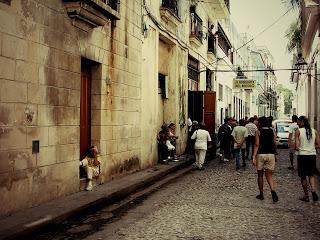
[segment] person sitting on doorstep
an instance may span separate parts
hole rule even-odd
[[[167,141],[169,141],[168,134],[168,126],[164,123],[161,127],[161,129],[157,136],[158,148],[158,162],[161,163],[167,163],[168,158],[169,154],[169,150],[167,146]]]
[[[97,146],[91,146],[88,153],[86,157],[80,161],[80,166],[84,168],[86,172],[87,176],[87,180],[88,180],[86,188],[87,191],[91,191],[93,187],[92,182],[92,178],[95,177],[99,176],[100,172],[100,165],[101,163],[99,158],[98,150]]]
[[[176,154],[176,140],[178,139],[178,135],[177,137],[175,132],[176,128],[176,125],[174,123],[170,123],[168,127],[169,133],[168,131],[169,140],[171,144],[172,146],[173,144],[174,149],[172,149],[171,153],[174,155],[172,156],[174,160],[178,160],[178,158]],[[169,148],[171,147],[169,146],[168,146]]]

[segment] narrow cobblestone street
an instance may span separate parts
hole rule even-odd
[[[306,203],[299,200],[302,192],[296,170],[292,171],[287,169],[288,163],[288,150],[280,149],[280,157],[275,172],[275,179],[280,202],[274,204],[268,187],[265,181],[265,200],[261,201],[255,198],[258,192],[256,180],[257,176],[250,163],[246,170],[234,171],[234,162],[220,164],[215,161],[208,162],[205,171],[193,171],[156,192],[119,215],[113,221],[104,222],[105,217],[111,212],[103,210],[79,219],[65,228],[54,233],[39,234],[32,238],[47,239],[111,239],[115,240],[126,239],[191,239],[195,240],[210,239],[320,239],[320,204],[312,202]]]

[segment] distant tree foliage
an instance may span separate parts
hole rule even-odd
[[[301,6],[301,4],[303,0],[282,0],[283,3],[288,4],[293,7],[296,8],[300,8]]]
[[[299,51],[301,48],[301,31],[302,33],[301,26],[301,21],[299,17],[295,22],[291,23],[289,27],[286,31],[285,37],[288,39],[287,48],[288,52],[292,52],[296,49]]]
[[[277,85],[276,89],[278,93],[283,93],[284,97],[284,114],[291,114],[292,106],[293,92],[281,84],[280,84],[278,85]]]
[[[299,10],[300,12],[298,19],[291,23],[289,27],[286,31],[285,33],[285,37],[288,39],[287,48],[288,52],[293,52],[295,49],[297,52],[301,52],[301,37],[302,32],[301,15],[301,9],[302,1],[304,0],[282,0],[283,3],[292,7]]]

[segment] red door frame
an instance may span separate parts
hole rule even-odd
[[[214,135],[215,133],[215,123],[216,105],[216,93],[212,91],[204,91],[204,116],[203,114],[204,118],[203,121],[204,121],[206,128],[209,132],[210,134]]]
[[[81,76],[80,109],[80,159],[84,158],[91,144],[91,84],[92,80],[91,71],[91,67],[86,61],[82,60],[81,65]]]

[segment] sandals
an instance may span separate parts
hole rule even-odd
[[[271,191],[272,197],[274,203],[278,202],[279,199],[276,192],[275,191]]]
[[[313,202],[314,200],[314,202],[319,200],[319,198],[316,192],[312,192]]]
[[[309,202],[310,201],[308,196],[304,196],[304,197],[299,198],[299,200],[306,202]]]
[[[264,200],[264,198],[263,194],[260,194],[255,197],[260,200]]]

